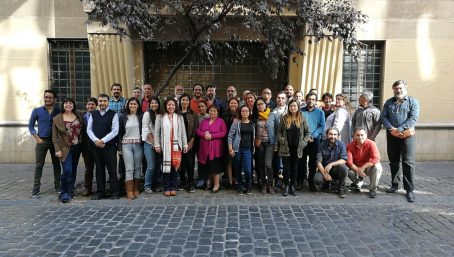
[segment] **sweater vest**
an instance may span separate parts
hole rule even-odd
[[[111,132],[112,130],[112,123],[113,119],[116,114],[116,112],[112,110],[109,109],[103,116],[100,113],[100,111],[96,110],[91,113],[93,122],[92,125],[92,129],[94,134],[97,138],[101,139]],[[117,142],[118,140],[117,136],[114,138],[106,143],[106,147],[116,147]]]

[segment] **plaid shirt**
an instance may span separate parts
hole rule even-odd
[[[112,96],[109,100],[109,109],[110,109],[114,111],[118,114],[121,114],[123,111],[125,103],[125,99],[124,98],[120,96],[121,97],[117,100],[115,100]]]

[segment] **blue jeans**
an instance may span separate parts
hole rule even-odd
[[[125,166],[126,176],[125,174],[125,179],[126,181],[136,179],[141,179],[142,163],[143,153],[143,149],[142,144],[138,143],[134,143],[136,144],[122,144],[122,153]]]
[[[252,150],[247,148],[240,148],[238,152],[235,152],[234,161],[234,166],[236,179],[238,183],[238,188],[241,189],[241,188],[246,189],[251,189],[252,185],[251,185],[252,163]],[[242,169],[244,172],[244,181],[242,174],[241,175]]]
[[[156,183],[157,178],[159,175],[159,171],[161,164],[160,157],[155,151],[153,145],[149,144],[145,142],[144,145],[144,153],[147,163],[147,170],[146,168],[144,187],[147,188],[152,188],[154,183]]]
[[[62,162],[62,166],[63,172],[61,176],[61,195],[68,194],[74,192],[75,183],[77,174],[77,168],[79,161],[81,153],[81,144],[77,144],[79,145],[74,145],[70,146],[70,150],[64,162]]]

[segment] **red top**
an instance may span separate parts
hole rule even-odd
[[[196,114],[200,114],[199,110],[198,109],[198,100],[197,100],[194,98],[192,98],[190,102],[190,109]]]
[[[348,158],[347,162],[347,166],[350,167],[354,164],[358,167],[362,167],[365,163],[370,162],[375,165],[380,162],[380,156],[379,151],[374,141],[370,140],[371,139],[366,139],[366,140],[362,147],[358,147],[357,143],[354,139],[347,147]]]

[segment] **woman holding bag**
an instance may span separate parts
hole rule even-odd
[[[164,194],[166,196],[176,196],[178,172],[176,172],[180,169],[182,153],[187,153],[188,147],[183,117],[178,114],[177,101],[172,98],[167,98],[164,103],[164,109],[165,113],[162,115],[158,115],[155,122],[155,149],[157,153],[162,153],[163,159],[163,165],[162,170],[163,174]]]

